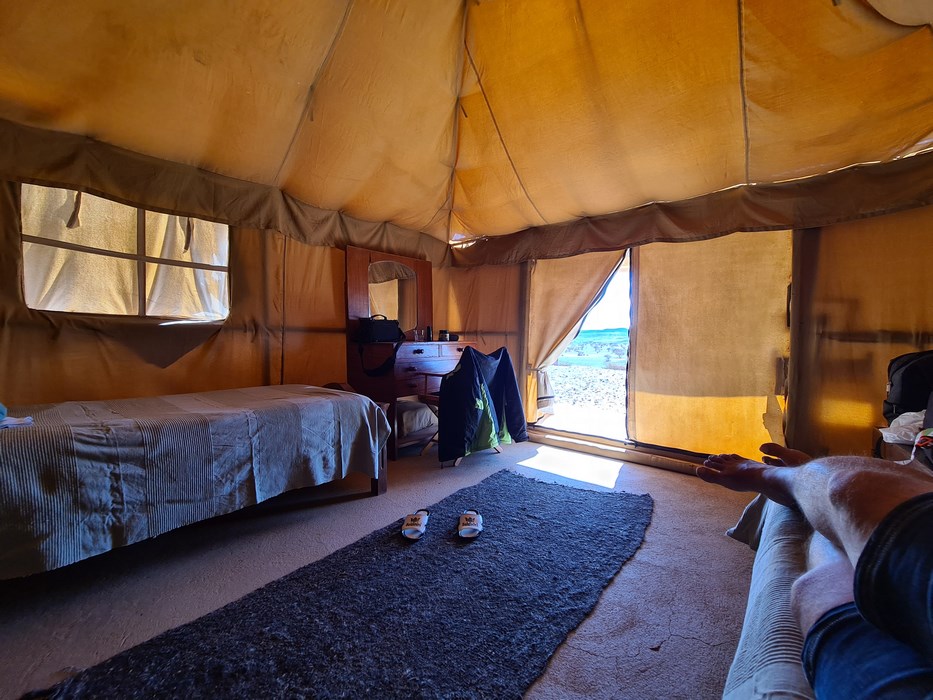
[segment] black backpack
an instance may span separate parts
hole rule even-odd
[[[933,350],[910,353],[896,357],[889,362],[888,371],[887,397],[883,403],[883,414],[889,423],[896,417],[906,412],[917,412],[925,410],[933,392]]]

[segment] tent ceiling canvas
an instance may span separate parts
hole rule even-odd
[[[669,211],[641,223],[648,239],[670,239],[661,228],[669,224],[687,239],[742,229],[782,228],[932,202],[931,185],[917,183],[917,164],[905,180],[915,184],[903,201],[853,205],[886,168],[842,184],[826,178],[860,164],[892,165],[913,155],[929,176],[933,135],[933,32],[918,0],[811,0],[682,3],[669,0],[257,0],[188,2],[0,0],[0,136],[9,145],[0,152],[0,177],[81,188],[160,209],[280,230],[318,227],[329,234],[299,234],[310,242],[336,243],[358,221],[382,226],[374,236],[425,234],[436,241],[494,239],[523,244],[526,258],[543,255],[535,240],[566,239],[562,253],[632,244],[621,223],[653,203],[701,204],[702,211],[674,224]],[[150,164],[137,178],[116,176],[127,153]],[[759,204],[786,191],[791,201],[781,213],[762,215]]]

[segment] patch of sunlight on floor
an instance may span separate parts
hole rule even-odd
[[[594,406],[583,406],[565,403],[557,401],[554,406],[554,413],[538,422],[548,428],[587,435],[599,436],[617,440],[625,440],[627,436],[625,412],[612,410]]]
[[[519,465],[559,476],[565,478],[588,483],[608,488],[614,487],[623,464],[618,461],[576,452],[541,445],[534,457],[518,462]]]

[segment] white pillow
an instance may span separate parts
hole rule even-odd
[[[425,404],[415,401],[399,401],[397,404],[397,423],[400,437],[437,425],[437,419],[433,411]]]

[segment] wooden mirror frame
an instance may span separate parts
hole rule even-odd
[[[406,265],[415,271],[417,283],[417,328],[422,329],[433,325],[433,294],[431,265],[429,261],[400,256],[351,246],[346,247],[347,336],[349,341],[355,341],[359,336],[359,319],[370,317],[369,296],[369,265],[374,262],[391,261]]]

